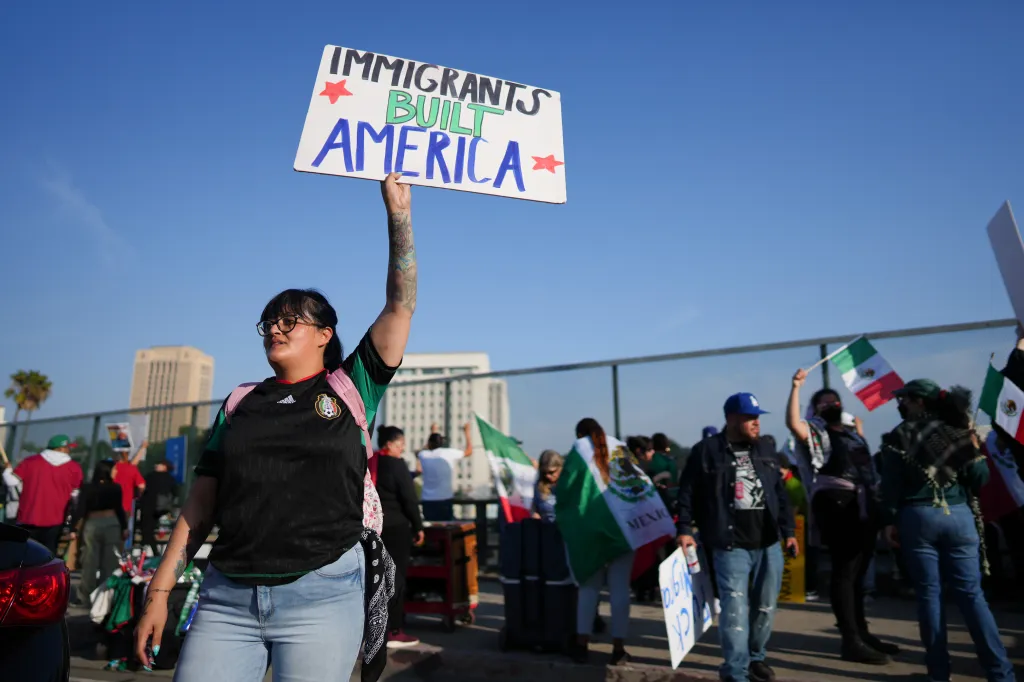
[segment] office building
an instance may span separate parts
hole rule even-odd
[[[136,352],[130,399],[130,409],[206,401],[212,400],[214,359],[196,348],[185,346],[158,346]],[[155,442],[179,435],[182,428],[192,425],[192,408],[153,410],[150,414],[149,440]],[[209,427],[211,410],[209,405],[199,408],[196,423],[201,428]]]
[[[441,353],[407,354],[398,373],[383,400],[381,416],[376,422],[400,427],[405,431],[407,450],[403,457],[415,469],[415,453],[423,448],[431,432],[431,425],[436,424],[445,432],[446,385],[443,379],[451,377],[448,398],[450,447],[461,449],[465,447],[462,425],[470,422],[475,455],[456,463],[453,485],[456,492],[476,497],[490,497],[493,493],[492,476],[473,415],[478,414],[504,433],[509,433],[510,419],[507,384],[504,380],[491,378],[458,380],[459,375],[477,374],[491,372],[487,353],[470,352],[466,353]],[[436,383],[402,387],[403,382],[428,380],[439,379]]]

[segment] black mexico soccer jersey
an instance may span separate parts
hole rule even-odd
[[[363,485],[366,468],[366,456],[360,430],[351,414],[328,384],[326,371],[293,384],[267,378],[242,399],[228,422],[222,407],[195,474],[219,479],[215,515],[220,534],[209,558],[219,571],[237,581],[253,584],[280,584],[333,562],[357,542],[362,529]],[[382,362],[367,333],[343,365],[364,400],[368,422],[372,422],[379,402],[395,371]]]

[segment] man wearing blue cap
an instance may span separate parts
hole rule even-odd
[[[695,545],[694,526],[699,528],[701,541],[713,564],[715,580],[721,602],[719,630],[724,662],[720,669],[720,678],[726,682],[771,682],[775,675],[765,660],[783,574],[782,540],[792,556],[798,553],[794,521],[774,448],[760,436],[760,416],[766,413],[751,393],[738,393],[729,397],[724,406],[726,425],[723,432],[706,438],[693,448],[680,481],[677,533],[678,543],[684,550]]]

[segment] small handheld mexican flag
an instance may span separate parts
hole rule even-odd
[[[870,412],[891,400],[894,391],[904,386],[904,382],[888,363],[866,338],[860,337],[832,355],[831,360],[838,369],[847,388],[859,398]]]
[[[642,573],[657,560],[654,550],[676,534],[673,520],[651,481],[630,459],[630,455],[622,443],[608,435],[607,444],[609,455],[609,480],[606,484],[594,459],[594,448],[589,437],[584,437],[576,441],[571,452],[566,456],[556,495],[556,521],[566,544],[573,575],[579,583],[583,583],[603,567],[623,554],[635,552],[633,577]]]
[[[477,423],[492,472],[494,483],[507,522],[515,522],[529,517],[532,506],[534,485],[537,478],[537,472],[532,461],[522,450],[516,442],[480,417],[476,416]]]
[[[993,424],[1000,427],[1019,442],[1024,444],[1024,424],[1022,424],[1021,413],[1024,408],[1024,391],[1008,380],[990,364],[979,403],[979,409],[990,417]]]

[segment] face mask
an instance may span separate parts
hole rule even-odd
[[[842,410],[841,406],[831,406],[822,410],[820,413],[821,418],[828,424],[836,424],[841,423],[842,417]]]
[[[898,404],[898,411],[900,415],[901,419],[906,420],[908,416],[908,411],[907,407],[903,404]]]

